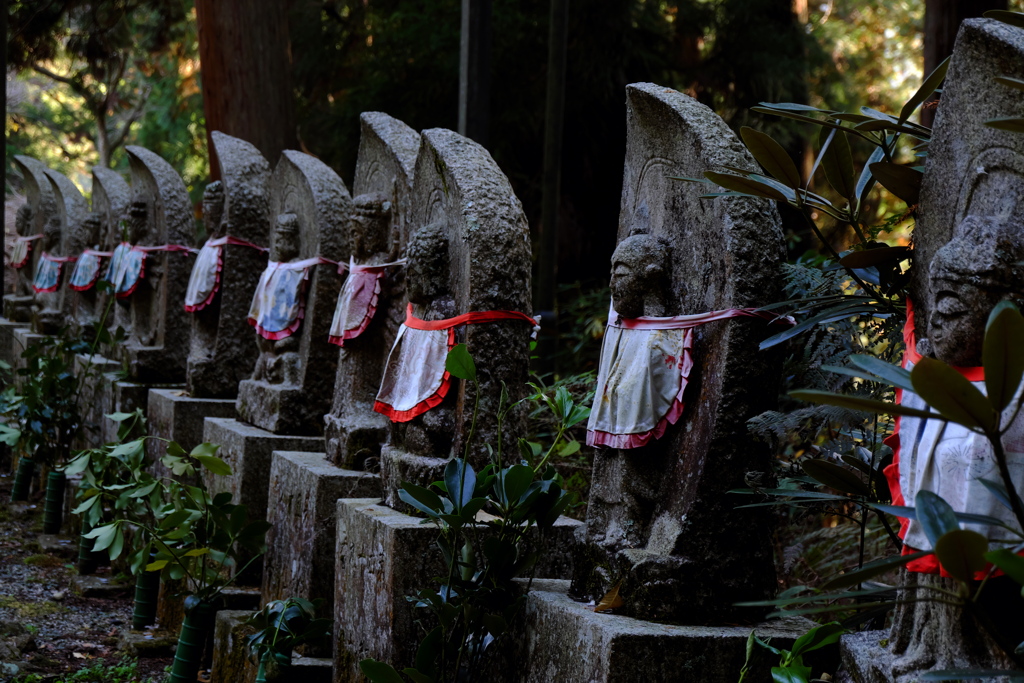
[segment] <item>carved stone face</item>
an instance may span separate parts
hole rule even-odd
[[[663,301],[666,287],[669,264],[669,248],[655,237],[648,235],[637,235],[626,238],[618,245],[612,257],[612,269],[610,286],[614,308],[619,315],[628,318],[633,318],[645,315],[662,315],[661,311],[646,310],[646,304]]]
[[[444,233],[444,224],[434,223],[422,227],[411,236],[407,250],[408,263],[406,269],[408,299],[414,303],[427,304],[448,290],[449,259],[447,238]]]
[[[204,224],[209,237],[220,237],[223,228],[222,222],[225,200],[225,194],[223,185],[221,181],[215,181],[208,184],[204,192],[202,206]]]
[[[93,246],[99,244],[101,236],[102,218],[100,214],[96,213],[90,213],[82,220],[83,232],[83,236],[86,241],[86,246]]]
[[[148,235],[148,209],[145,202],[136,200],[131,202],[128,211],[128,241],[134,244],[140,244]]]
[[[1020,237],[1019,226],[1012,226],[991,217],[968,216],[957,227],[954,238],[937,252],[930,269],[930,303],[926,343],[920,349],[949,364],[968,367],[980,365],[985,326],[992,308],[1002,300],[1016,300],[1019,304],[1024,295],[1024,241]]]
[[[24,236],[28,236],[32,227],[32,220],[33,216],[31,207],[27,203],[20,206],[17,211],[15,219],[17,234]]]
[[[300,224],[297,216],[291,212],[278,215],[273,237],[270,259],[277,262],[288,262],[296,259],[299,255],[300,250],[299,233]]]
[[[387,252],[389,244],[392,204],[384,195],[377,193],[358,195],[353,201],[353,212],[349,224],[353,252],[358,259],[366,258],[376,253]]]
[[[44,251],[51,252],[57,248],[60,242],[61,234],[61,225],[59,217],[55,216],[51,216],[45,225],[43,233]]]

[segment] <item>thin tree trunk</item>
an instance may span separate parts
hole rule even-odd
[[[196,0],[203,97],[212,179],[219,179],[219,166],[209,134],[216,130],[246,140],[255,146],[273,166],[284,150],[298,146],[291,83],[291,63],[288,30],[287,3],[277,0]]]

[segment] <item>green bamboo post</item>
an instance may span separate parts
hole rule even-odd
[[[97,555],[92,549],[94,543],[93,539],[84,538],[91,528],[83,515],[81,525],[81,530],[79,538],[78,571],[79,575],[90,575],[95,573],[99,563]]]
[[[147,571],[143,568],[136,577],[136,583],[132,621],[132,629],[141,629],[156,622],[157,607],[160,584],[160,571]],[[151,562],[155,559],[151,556]]]
[[[62,472],[52,471],[48,473],[45,498],[43,521],[43,534],[59,534],[63,520],[63,509],[66,484],[66,475]]]
[[[169,683],[195,683],[201,663],[206,638],[211,628],[211,621],[215,612],[212,605],[201,602],[185,615],[179,635],[178,643],[169,679]]]
[[[34,471],[34,461],[26,457],[20,457],[12,490],[11,502],[27,501],[28,499],[31,482]]]

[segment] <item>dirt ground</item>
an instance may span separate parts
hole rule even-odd
[[[33,495],[28,506],[9,504],[13,476],[0,473],[0,683],[41,683],[45,682],[162,683],[172,659],[158,658],[128,661],[119,649],[119,634],[131,623],[131,592],[128,588],[109,598],[80,597],[71,582],[76,575],[75,558],[40,552],[39,539],[42,522],[42,492]],[[106,567],[100,569],[101,575],[116,580]]]

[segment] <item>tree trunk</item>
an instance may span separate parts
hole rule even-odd
[[[954,44],[960,25],[964,19],[982,16],[984,12],[997,9],[1006,10],[1008,5],[1007,0],[926,0],[925,7],[924,48],[924,77],[931,73],[945,58],[952,54]],[[922,123],[927,126],[931,126],[934,118],[934,107],[924,107],[921,112]]]
[[[203,96],[211,174],[211,179],[219,179],[219,165],[209,136],[214,129],[245,140],[256,146],[273,167],[283,150],[297,147],[297,139],[291,83],[291,64],[288,31],[287,3],[275,0],[196,0],[196,7]]]

